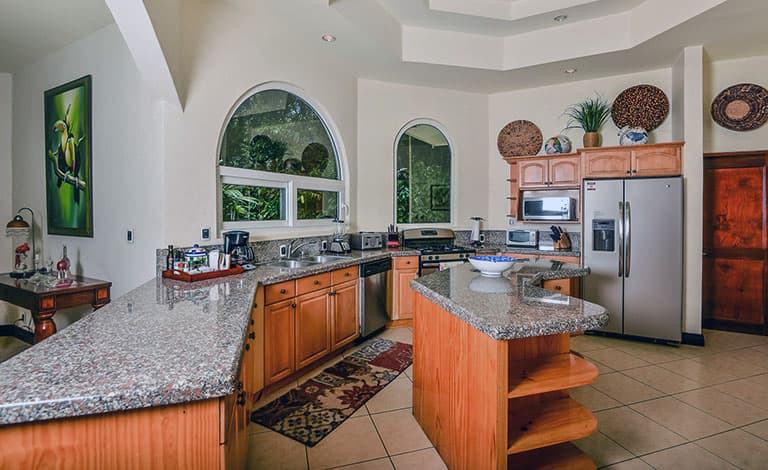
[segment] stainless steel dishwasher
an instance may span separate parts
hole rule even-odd
[[[360,264],[359,280],[360,310],[360,332],[363,339],[384,327],[390,319],[387,310],[387,272],[391,270],[392,264],[391,258]]]

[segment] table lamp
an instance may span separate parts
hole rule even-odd
[[[13,278],[28,278],[34,275],[36,271],[35,260],[35,245],[34,214],[31,209],[26,207],[18,210],[15,216],[6,226],[6,235],[12,239],[13,271],[9,274]],[[31,223],[29,223],[20,215],[23,210],[29,211],[31,219]]]

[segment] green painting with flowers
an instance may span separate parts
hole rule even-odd
[[[47,208],[47,226],[49,234],[87,237],[93,237],[92,165],[91,144],[91,76],[89,75],[44,92],[46,198]]]

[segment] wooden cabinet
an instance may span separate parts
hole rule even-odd
[[[266,306],[263,310],[265,328],[264,359],[264,382],[269,385],[281,380],[351,342],[359,336],[358,266],[349,267],[268,286],[264,289]]]
[[[295,366],[296,370],[303,368],[331,351],[330,342],[330,301],[328,288],[296,297],[295,305],[296,325]]]
[[[290,375],[295,369],[295,311],[296,305],[294,299],[290,299],[266,306],[264,314],[265,320],[265,383],[270,384]]]
[[[394,268],[391,272],[391,285],[392,293],[391,320],[408,320],[413,318],[413,291],[410,286],[410,282],[418,277],[418,265],[419,261],[417,256],[407,257],[394,257]]]
[[[245,468],[247,464],[248,448],[248,436],[247,427],[250,413],[247,404],[247,394],[245,383],[247,379],[248,371],[244,358],[241,366],[239,379],[235,393],[219,399],[220,430],[223,462],[221,466],[225,469],[238,469]]]
[[[580,282],[579,278],[567,278],[569,279],[547,280],[542,282],[542,288],[557,293],[573,297],[580,298]]]
[[[600,178],[646,176],[663,176],[678,175],[682,173],[682,143],[670,143],[666,144],[656,144],[628,147],[616,147],[584,150],[580,152],[583,161],[584,177]]]
[[[251,398],[264,388],[264,328],[265,324],[264,319],[264,304],[262,301],[264,294],[264,287],[259,287],[255,296],[252,308],[251,316],[249,320],[243,352],[243,377],[242,381],[246,392]]]
[[[552,157],[521,160],[518,164],[519,178],[519,189],[525,189],[565,188],[568,187],[578,188],[580,184],[581,165],[579,156],[559,156]]]
[[[355,340],[359,334],[358,296],[358,280],[354,280],[336,285],[332,288],[331,295],[331,349],[335,350]]]

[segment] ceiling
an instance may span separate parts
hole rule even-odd
[[[64,2],[51,0],[0,0],[0,72],[12,72],[25,65],[32,63],[113,22],[111,15],[103,0],[68,0]]]

